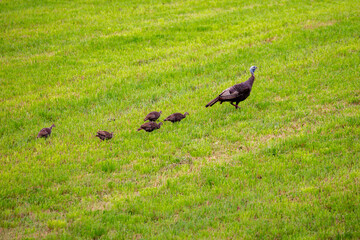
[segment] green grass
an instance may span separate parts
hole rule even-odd
[[[0,38],[1,69],[0,76],[0,239],[277,239],[360,239],[360,140],[360,5],[357,0],[339,1],[157,1],[18,1],[2,0],[0,4],[1,27]],[[258,67],[252,93],[238,111],[228,103],[205,109],[205,104],[226,88],[248,79],[251,65]],[[163,110],[162,119],[174,112],[187,112],[191,115],[178,124],[165,123],[162,128],[151,133],[136,132],[147,112]],[[114,131],[114,139],[102,143],[94,137],[97,130]],[[36,139],[38,130],[56,124],[50,139]]]

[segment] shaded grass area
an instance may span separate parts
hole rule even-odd
[[[332,2],[286,1],[216,2],[200,1],[62,2],[2,1],[0,5],[2,22],[0,87],[1,105],[0,145],[1,149],[0,188],[0,233],[2,238],[118,239],[123,238],[262,238],[359,238],[359,142],[360,128],[359,101],[360,97],[359,66],[359,4],[355,1]],[[215,105],[207,110],[204,105],[224,89],[249,77],[248,68],[252,65],[258,66],[253,92],[237,112],[230,104]],[[164,117],[174,112],[189,112],[190,116],[178,124],[165,124],[161,129],[150,134],[136,131],[146,113],[162,109]],[[111,141],[99,143],[94,137],[96,130],[114,131],[115,135]],[[57,125],[49,140],[35,139],[38,131],[53,124]]]

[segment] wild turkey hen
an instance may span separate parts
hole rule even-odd
[[[211,101],[206,105],[206,107],[210,107],[219,101],[221,105],[222,103],[223,102],[230,102],[231,105],[235,106],[236,109],[241,107],[238,106],[239,102],[244,101],[250,94],[255,78],[254,73],[257,68],[256,66],[252,66],[250,69],[251,77],[246,81],[239,84],[237,84],[225,90],[217,97]],[[233,103],[235,102],[236,104]]]
[[[113,136],[113,132],[109,133],[111,132],[103,131],[98,131],[96,137],[100,138],[102,140],[107,140],[112,138]]]
[[[137,131],[144,130],[148,132],[151,132],[157,129],[161,129],[160,128],[163,123],[161,121],[158,125],[156,122],[148,122],[146,123],[145,123],[142,125],[141,126],[138,130],[137,128]]]
[[[163,111],[155,112],[157,111],[152,111],[154,112],[150,112],[149,115],[148,113],[144,120],[144,121],[148,121],[147,120],[155,122],[160,116],[162,112]]]
[[[185,115],[189,115],[189,113],[187,112],[183,113],[185,114],[177,113],[171,114],[171,115],[167,117],[164,121],[171,121],[172,123],[179,122],[187,116]]]
[[[56,126],[53,124],[52,125],[50,128],[45,128],[41,129],[37,136],[37,138],[41,138],[42,137],[46,138],[50,136],[52,131],[52,128]]]

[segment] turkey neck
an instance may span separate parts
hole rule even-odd
[[[253,84],[255,79],[255,77],[252,73],[252,76],[245,82],[248,84],[252,87]]]

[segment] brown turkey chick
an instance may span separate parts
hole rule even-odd
[[[148,122],[146,123],[145,123],[142,125],[141,126],[138,130],[137,128],[137,131],[144,130],[148,132],[151,132],[157,129],[161,129],[160,128],[163,123],[161,122],[158,124],[154,122]]]
[[[187,116],[185,115],[189,115],[189,113],[187,112],[183,113],[185,114],[177,113],[171,114],[171,115],[167,117],[164,121],[171,121],[172,123],[179,122]]]
[[[148,121],[147,120],[155,122],[160,116],[162,112],[163,111],[155,112],[157,111],[152,111],[154,112],[150,112],[149,115],[148,113],[144,120],[144,121]]]
[[[96,137],[100,138],[102,140],[107,140],[112,138],[113,136],[113,132],[109,133],[111,132],[103,131],[98,131]]]
[[[52,128],[56,126],[53,124],[52,125],[50,128],[45,128],[41,129],[37,136],[37,138],[42,138],[42,137],[46,138],[50,136],[52,131]]]

